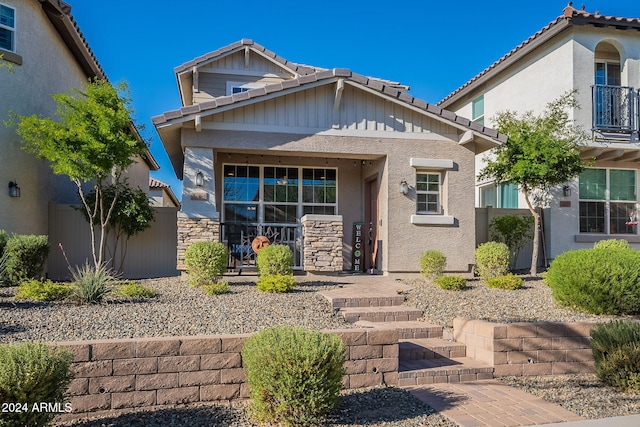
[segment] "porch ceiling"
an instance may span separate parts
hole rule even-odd
[[[636,162],[640,162],[640,149],[637,145],[632,145],[628,144],[611,144],[607,146],[597,147],[589,146],[591,147],[583,147],[581,154],[581,158],[584,160],[607,161]]]

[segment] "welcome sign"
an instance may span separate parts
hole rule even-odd
[[[353,225],[352,264],[352,268],[353,272],[357,272],[361,273],[364,272],[364,268],[363,264],[364,258],[363,228],[364,222],[354,222]]]

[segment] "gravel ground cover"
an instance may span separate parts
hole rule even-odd
[[[376,427],[396,426],[401,427],[456,427],[455,423],[436,413],[429,407],[412,396],[409,392],[396,388],[372,388],[366,389],[345,391],[339,405],[333,412],[325,425],[332,427],[355,427],[359,426]],[[118,426],[145,427],[185,426],[194,427],[256,427],[260,425],[251,421],[247,414],[246,403],[240,402],[229,405],[185,405],[173,408],[150,411],[133,412],[110,418],[99,418],[88,420],[81,420],[70,424],[62,423],[56,425],[68,427],[114,427]]]
[[[81,305],[61,301],[53,302],[36,302],[13,299],[18,287],[0,288],[0,342],[12,342],[25,340],[56,341],[220,334],[249,333],[280,324],[287,324],[320,329],[336,329],[353,327],[334,312],[325,298],[318,294],[318,290],[333,288],[334,284],[307,282],[299,286],[292,292],[284,294],[270,294],[261,292],[246,278],[230,279],[231,293],[215,296],[207,295],[203,290],[190,287],[178,277],[143,280],[139,282],[158,291],[156,298],[134,300],[112,299],[103,304]]]
[[[551,290],[541,278],[527,278],[522,289],[516,290],[506,290],[489,288],[478,278],[467,281],[467,289],[460,291],[450,291],[444,290],[434,284],[423,279],[404,280],[404,282],[414,288],[408,294],[406,304],[424,310],[424,321],[445,327],[452,327],[454,317],[461,317],[507,323],[520,322],[549,321],[576,322],[603,322],[615,318],[611,316],[603,316],[581,313],[565,308],[558,307],[553,299]]]
[[[27,340],[52,341],[253,332],[276,324],[288,324],[324,329],[353,327],[336,314],[318,291],[336,287],[334,283],[306,282],[290,294],[267,294],[259,292],[249,277],[239,279],[229,278],[233,292],[219,296],[210,296],[198,289],[190,288],[178,278],[149,279],[140,282],[157,290],[159,295],[150,300],[132,300],[114,299],[102,305],[79,306],[63,302],[36,302],[20,301],[13,298],[18,288],[0,288],[0,343]],[[425,321],[447,327],[451,326],[453,318],[458,316],[501,322],[534,321],[607,321],[615,317],[584,314],[556,306],[549,289],[541,279],[527,280],[523,289],[515,291],[490,289],[477,279],[469,280],[465,291],[445,291],[421,278],[402,281],[414,287],[408,294],[406,304],[423,309]],[[359,426],[395,426],[402,427],[425,426],[451,427],[455,425],[416,399],[407,391],[395,388],[346,391],[328,426],[336,427]],[[588,418],[600,418],[640,413],[640,396],[625,393],[600,385],[594,375],[539,377],[508,377],[503,381]],[[136,411],[115,417],[79,421],[67,426],[255,426],[247,416],[245,403],[239,402],[232,405],[187,405],[148,411]]]
[[[535,377],[505,377],[500,379],[505,383],[548,401],[559,405],[570,411],[589,419],[604,418],[640,414],[640,395],[623,392],[614,388],[602,385],[594,374],[581,374],[579,375],[543,376]]]

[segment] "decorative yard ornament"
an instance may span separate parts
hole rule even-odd
[[[260,235],[262,236],[257,236],[252,242],[252,248],[256,254],[257,253],[261,250],[261,249],[270,245],[270,243],[269,239],[265,236]]]

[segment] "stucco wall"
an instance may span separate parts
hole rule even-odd
[[[364,220],[364,179],[377,174],[379,182],[379,237],[382,242],[380,262],[382,269],[388,272],[417,271],[420,253],[427,249],[441,249],[448,258],[447,271],[467,271],[473,260],[475,233],[473,185],[474,179],[474,154],[473,147],[442,138],[438,140],[420,139],[345,137],[322,135],[307,135],[237,131],[205,130],[199,131],[182,129],[182,145],[188,147],[196,147],[201,150],[215,149],[216,204],[221,205],[221,172],[223,163],[238,163],[338,167],[338,214],[344,217],[344,246],[345,270],[350,268],[352,222]],[[414,187],[416,170],[409,164],[412,157],[420,158],[449,159],[454,161],[454,169],[447,171],[443,193],[445,214],[455,216],[455,225],[449,226],[414,225],[409,222],[416,209],[415,195],[404,196],[398,191],[400,180],[405,179]],[[185,179],[185,194],[190,191],[189,179]],[[187,165],[192,162],[187,155]]]
[[[3,4],[16,9],[17,30],[16,39],[16,53],[22,56],[23,65],[13,65],[13,74],[4,69],[0,69],[0,85],[2,89],[0,100],[0,120],[7,120],[9,111],[22,115],[37,114],[47,116],[55,114],[55,104],[50,94],[68,91],[85,83],[86,77],[80,69],[46,16],[37,0],[3,0]],[[53,176],[45,163],[22,151],[14,128],[0,127],[0,211],[0,228],[13,232],[47,234],[47,207],[50,200],[70,203],[76,201],[76,186],[65,176]],[[9,198],[8,193],[8,181],[16,181],[21,189],[21,198]]]

